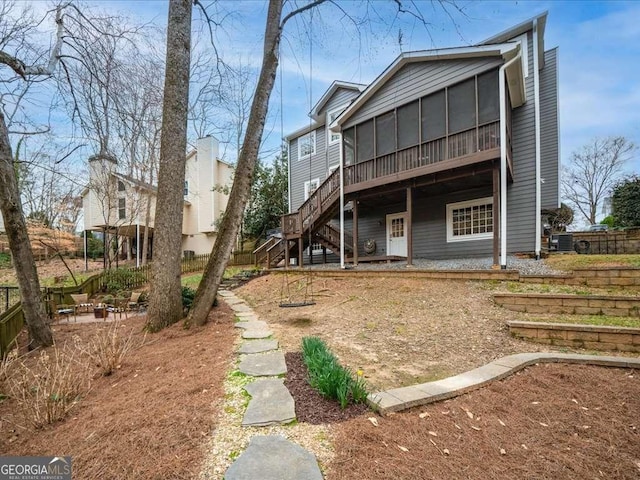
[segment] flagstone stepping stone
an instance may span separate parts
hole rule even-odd
[[[235,297],[235,294],[232,292],[228,290],[219,290],[218,293],[220,296],[225,297]]]
[[[250,354],[261,353],[278,349],[278,341],[274,339],[269,339],[267,340],[255,340],[243,342],[243,343],[238,350],[237,353],[242,354]]]
[[[239,367],[239,371],[247,375],[256,376],[274,376],[284,374],[288,371],[287,370],[284,353],[279,351],[260,354],[253,354],[245,356],[241,361]]]
[[[269,330],[263,329],[251,329],[245,330],[242,334],[242,339],[265,339],[272,336],[273,332]]]
[[[235,316],[241,319],[241,320],[248,319],[253,319],[258,320],[258,319],[257,315],[253,312],[235,312]]]
[[[287,388],[284,385],[284,379],[260,379],[246,385],[244,388],[252,397],[243,418],[242,426],[264,426],[290,423],[296,418],[295,411],[294,400]]]
[[[231,309],[235,311],[236,312],[249,312],[253,313],[252,309],[243,302],[242,303],[230,305]]]
[[[243,321],[235,322],[234,325],[237,328],[242,328],[248,330],[266,330],[268,326],[266,322],[258,320],[253,320],[251,321]]]
[[[236,297],[227,297],[224,299],[227,304],[231,306],[232,305],[236,305],[244,303],[243,300],[239,299]]]
[[[253,436],[247,448],[226,471],[224,476],[225,480],[253,480],[257,479],[264,480],[322,480],[323,478],[315,456],[300,446],[287,440],[283,436]]]

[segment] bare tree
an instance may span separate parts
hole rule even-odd
[[[41,299],[40,285],[26,225],[19,191],[9,133],[5,119],[4,111],[0,109],[0,207],[3,217],[10,248],[16,265],[16,273],[21,295],[22,307],[30,339],[30,348],[53,345],[53,337],[51,329],[46,321],[46,314]],[[13,71],[14,77],[4,77],[7,82],[29,82],[31,78],[51,75],[58,59],[62,43],[63,32],[62,7],[58,8],[56,13],[57,39],[46,64],[30,63],[41,58],[41,53],[29,47],[28,40],[33,31],[32,19],[26,10],[16,20],[12,21],[11,11],[15,5],[3,2],[0,14],[0,28],[4,34],[0,42],[0,63]],[[19,105],[22,95],[14,100],[14,106]]]
[[[624,137],[595,138],[579,151],[573,153],[570,164],[563,173],[562,182],[562,195],[574,209],[580,212],[589,224],[597,224],[597,215],[604,199],[611,195],[613,187],[620,178],[626,162],[635,148],[634,144]]]
[[[155,226],[156,230],[147,328],[151,331],[156,331],[174,323],[182,318],[182,306],[180,282],[181,268],[180,258],[183,211],[183,185],[185,176],[187,136],[187,118],[189,95],[190,54],[191,46],[191,19],[192,9],[191,0],[170,0],[167,33],[167,45],[162,128]]]
[[[268,109],[269,99],[274,86],[279,60],[279,46],[284,26],[289,19],[302,12],[321,4],[324,0],[311,2],[289,13],[282,18],[283,0],[272,0],[269,4],[265,31],[263,61],[252,104],[242,148],[238,159],[236,173],[228,204],[210,257],[187,320],[188,324],[201,325],[205,323],[224,273],[229,256],[233,248],[243,217],[244,210],[249,196]]]

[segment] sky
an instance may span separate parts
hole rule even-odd
[[[339,80],[369,84],[403,51],[472,45],[548,10],[545,38],[545,49],[559,47],[561,162],[567,164],[571,154],[594,138],[622,135],[640,145],[640,2],[554,1],[460,1],[457,5],[463,10],[446,12],[436,3],[415,0],[428,22],[427,27],[410,15],[396,17],[391,0],[339,1],[340,8],[327,4],[294,18],[285,27],[282,44],[280,69],[271,101],[270,116],[265,133],[265,145],[270,152],[276,149],[281,137],[308,124],[307,114],[334,80]],[[258,68],[261,62],[266,3],[260,0],[233,1],[221,0],[209,10],[213,15],[224,20],[215,33],[216,46],[227,63],[239,59]],[[132,1],[102,0],[90,3],[103,10],[126,14],[164,28],[168,9],[166,1]],[[640,173],[640,154],[636,153],[627,168],[629,173]],[[202,16],[196,8],[194,12],[194,31],[203,30]],[[362,18],[366,14],[368,21],[357,29],[347,16]],[[197,48],[207,48],[209,44],[202,39]],[[34,6],[45,6],[45,2],[33,2]]]

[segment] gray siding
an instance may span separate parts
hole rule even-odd
[[[512,252],[532,252],[535,248],[535,221],[536,217],[535,206],[535,116],[534,93],[533,56],[532,33],[528,32],[528,48],[529,74],[525,81],[525,91],[526,103],[512,111],[512,135],[514,182],[508,187],[507,214],[507,251]]]
[[[545,52],[545,67],[540,71],[541,145],[541,177],[544,181],[541,190],[541,205],[543,209],[557,208],[559,204],[559,170],[558,105],[557,63],[558,49],[554,49]]]
[[[309,158],[298,160],[298,147],[297,138],[290,141],[290,162],[291,200],[290,211],[295,212],[304,201],[304,183],[319,177],[321,183],[326,179],[329,173],[329,167],[339,163],[339,142],[329,146],[326,127],[325,124],[316,130],[316,154]],[[319,113],[324,114],[332,109],[348,103],[358,96],[359,92],[354,90],[339,88]]]
[[[297,138],[290,141],[290,177],[291,199],[290,212],[295,212],[304,201],[304,183],[319,177],[320,183],[326,178],[327,166],[327,158],[325,133],[326,131],[323,126],[315,130],[316,134],[316,154],[300,160],[298,158],[298,145]]]
[[[342,88],[338,88],[334,94],[327,102],[319,113],[323,114],[329,111],[344,105],[351,103],[352,100],[358,96],[359,96],[360,92],[356,90]]]
[[[476,59],[416,62],[405,65],[391,78],[368,100],[360,108],[342,128],[347,128],[362,121],[390,110],[396,107],[463,80],[474,75],[491,69],[501,65],[502,61],[501,57],[487,57]]]

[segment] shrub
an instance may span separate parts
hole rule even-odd
[[[119,331],[120,327],[120,322],[114,321],[109,327],[98,332],[94,337],[89,340],[87,347],[83,347],[77,344],[91,359],[96,366],[100,369],[102,376],[110,376],[115,370],[120,368],[122,362],[129,352],[133,347],[133,330],[130,331],[128,335],[121,335]]]
[[[113,294],[123,290],[129,290],[137,287],[147,282],[144,273],[124,268],[116,269],[105,271],[104,290],[105,292]]]
[[[338,400],[342,409],[346,408],[350,402],[357,403],[363,403],[367,397],[366,381],[359,375],[354,375],[353,371],[340,365],[336,357],[328,348],[325,342],[317,337],[304,337],[302,341],[302,355],[308,371],[310,385],[325,397]]]
[[[78,356],[79,350],[65,347],[61,351],[55,346],[49,349],[39,352],[39,356],[33,361],[25,358],[17,360],[7,379],[9,395],[17,402],[25,421],[38,428],[63,419],[67,414],[90,389],[91,372]]]
[[[183,286],[181,296],[182,294],[182,303],[183,307],[187,312],[191,307],[197,291],[187,286]]]

